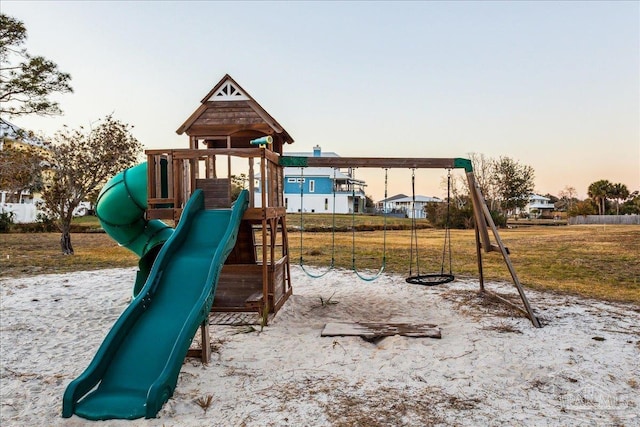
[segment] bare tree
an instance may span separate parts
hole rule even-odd
[[[28,191],[32,192],[42,190],[43,154],[34,147],[28,146],[22,147],[13,147],[0,150],[0,188],[8,192],[9,201],[19,202],[13,198],[19,198],[22,191]]]
[[[566,185],[559,193],[559,196],[563,203],[566,209],[568,210],[572,209],[573,206],[577,200],[576,198],[577,194],[575,187]]]
[[[481,153],[468,153],[469,160],[471,160],[475,179],[485,199],[489,205],[490,210],[494,211],[497,197],[496,186],[494,185],[493,178],[496,161],[490,158]]]
[[[64,129],[56,134],[51,152],[52,176],[51,183],[46,186],[43,196],[46,208],[56,221],[61,233],[61,249],[64,254],[74,254],[71,242],[70,229],[74,209],[93,191],[105,183],[108,178],[123,170],[132,166],[137,162],[142,146],[130,132],[131,126],[121,122],[108,115],[96,128],[87,132],[82,127],[76,130]]]

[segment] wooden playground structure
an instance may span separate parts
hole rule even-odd
[[[246,173],[250,198],[249,206],[242,220],[236,245],[222,269],[213,304],[212,311],[258,312],[263,316],[276,313],[292,293],[284,192],[283,167],[380,168],[438,168],[445,169],[464,168],[471,192],[475,224],[476,252],[481,292],[486,292],[483,273],[483,253],[497,252],[502,256],[523,303],[522,307],[491,293],[496,297],[524,312],[535,327],[540,327],[509,257],[509,252],[503,243],[475,179],[470,160],[458,158],[298,157],[285,156],[283,152],[285,145],[295,142],[283,127],[227,74],[202,100],[200,105],[176,132],[189,135],[189,149],[146,150],[148,166],[148,198],[147,219],[166,219],[179,221],[183,206],[196,188],[204,192],[206,209],[227,208],[231,206],[232,177],[239,161],[245,164],[237,172]],[[208,322],[202,328],[203,344],[208,343]],[[208,345],[203,345],[202,357],[208,359]],[[257,179],[261,191],[256,192],[255,183]]]

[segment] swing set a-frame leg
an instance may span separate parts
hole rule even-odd
[[[476,238],[476,248],[480,278],[480,291],[488,293],[505,303],[523,312],[537,329],[542,327],[534,313],[510,259],[509,252],[502,241],[497,228],[475,179],[473,172],[466,172],[472,199],[474,215],[476,226],[475,230]],[[482,260],[481,247],[483,247],[487,253],[493,251],[500,252],[508,269],[525,308],[518,306],[494,293],[487,291],[484,286],[484,282]],[[491,228],[493,236],[497,244],[492,244],[490,240],[487,225]]]

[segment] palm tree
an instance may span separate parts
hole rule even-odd
[[[616,200],[616,215],[619,215],[619,210],[620,200],[625,200],[629,197],[630,193],[626,185],[621,183],[612,184],[610,191],[610,196]]]
[[[612,185],[608,180],[600,180],[591,184],[588,188],[588,196],[595,202],[598,207],[599,215],[605,215],[605,206],[607,198],[611,195],[611,191]]]

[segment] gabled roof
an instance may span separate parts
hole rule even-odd
[[[281,136],[284,142],[293,143],[293,139],[281,125],[248,94],[230,75],[226,74],[207,94],[201,101],[201,105],[190,116],[176,131],[179,135],[185,133],[197,136],[231,134],[245,130],[254,130],[268,134],[276,134]]]

